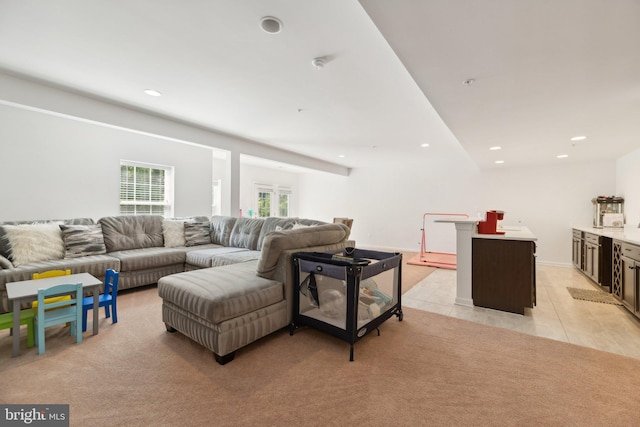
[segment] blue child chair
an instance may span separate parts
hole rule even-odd
[[[81,282],[76,284],[64,284],[38,290],[38,306],[36,315],[34,321],[36,332],[35,337],[35,341],[38,346],[38,354],[43,354],[45,351],[45,328],[51,326],[64,323],[71,323],[71,335],[75,335],[77,344],[82,342],[82,332],[80,328],[81,317],[80,304],[83,294]],[[57,301],[47,298],[48,296],[68,295],[74,294],[74,296],[65,300]]]
[[[99,295],[99,307],[104,307],[105,311],[105,317],[108,318],[112,317],[112,323],[117,323],[117,306],[116,302],[117,298],[119,273],[112,269],[108,269],[105,274],[104,293]],[[82,327],[83,333],[87,328],[87,318],[88,310],[93,309],[93,296],[83,298],[83,314]]]

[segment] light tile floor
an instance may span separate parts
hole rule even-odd
[[[565,287],[572,287],[590,289],[599,289],[575,268],[537,264],[537,306],[532,309],[525,309],[525,315],[521,315],[478,307],[470,307],[455,305],[456,287],[456,271],[439,269],[432,273],[402,296],[402,305],[480,323],[513,330],[610,352],[640,359],[640,321],[621,306],[573,299]]]

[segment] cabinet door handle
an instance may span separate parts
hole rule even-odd
[[[639,267],[637,266],[628,266],[628,269],[633,270],[637,269]]]

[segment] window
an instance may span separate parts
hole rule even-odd
[[[279,203],[278,210],[279,208],[278,216],[282,217],[286,217],[290,216],[290,207],[291,189],[285,189],[281,188],[279,192]]]
[[[271,211],[272,200],[274,199],[275,194],[274,187],[267,185],[257,185],[257,216],[261,218],[272,216]]]
[[[133,215],[156,214],[166,216],[173,216],[173,167],[125,161],[120,161],[120,215]]]
[[[255,184],[256,194],[257,208],[256,212],[258,217],[262,218],[272,216],[276,216],[285,217],[290,216],[291,198],[292,192],[290,188],[267,184]]]

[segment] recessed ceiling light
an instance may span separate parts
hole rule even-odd
[[[472,85],[475,81],[475,79],[471,78],[469,79],[467,79],[463,81],[463,85],[467,86]]]
[[[576,136],[571,138],[571,141],[579,141],[584,140],[588,137],[584,136]]]
[[[503,164],[504,162],[504,160],[496,160],[495,163],[498,164]]]
[[[339,158],[343,158],[346,156],[343,154],[338,155]]]
[[[494,151],[496,150],[499,150],[503,147],[497,146],[493,146],[488,149]]]
[[[260,26],[264,32],[271,34],[276,34],[282,31],[283,24],[278,18],[270,16],[266,16],[262,18],[261,17]]]
[[[162,94],[162,93],[156,90],[150,89],[146,89],[145,88],[144,93],[150,96],[158,97],[163,95]]]
[[[421,144],[421,147],[429,147],[429,144],[428,143],[425,143]]]
[[[567,158],[568,156],[568,154],[562,154],[555,156],[560,159],[561,158]]]

